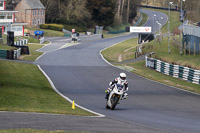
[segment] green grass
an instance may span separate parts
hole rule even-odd
[[[148,53],[155,52],[155,54],[153,57],[157,58],[170,63],[186,66],[198,69],[200,69],[200,55],[192,56],[194,55],[186,55],[180,56],[179,53],[179,49],[178,44],[180,44],[176,42],[171,40],[170,43],[171,54],[168,54],[168,39],[164,38],[162,42],[160,43],[153,41],[149,43],[144,45],[143,52],[144,53]],[[140,61],[142,62],[137,62],[125,64],[117,65],[121,68],[132,72],[147,78],[163,83],[180,88],[194,92],[199,93],[200,95],[200,92],[199,85],[193,84],[192,83],[168,76],[151,69],[145,67],[144,65],[145,65],[144,61]],[[134,41],[132,41],[132,45],[126,42],[119,43],[119,44],[105,50],[102,53],[105,59],[112,63],[114,62],[118,62],[118,59],[120,55],[123,57],[127,54],[124,50],[124,49],[128,49],[132,47],[132,46],[136,46],[136,43],[137,39]],[[172,32],[180,23],[179,20],[179,14],[176,12],[170,12],[172,13],[171,18],[172,16],[171,27],[170,26]],[[167,31],[167,25],[165,25],[162,30],[162,31],[166,33]],[[130,58],[122,58],[123,61],[130,59],[134,59],[134,57]],[[132,49],[132,56],[134,53],[135,49]],[[177,40],[179,43],[177,36],[174,36]],[[158,11],[162,11],[160,10],[155,10]]]
[[[135,73],[143,77],[147,77],[146,78],[166,84],[176,87],[184,89],[190,91],[195,92],[200,94],[200,89],[199,85],[193,84],[189,82],[181,80],[181,79],[174,78],[170,76],[165,75],[161,73],[157,72],[156,71],[145,67],[145,61],[141,61],[137,62],[125,64],[122,64],[130,67],[132,67],[132,71],[131,72]]]
[[[148,18],[147,14],[146,14],[142,12],[141,11],[143,19],[142,20],[139,24],[138,26],[142,26],[146,23]]]
[[[6,45],[1,45],[0,43],[0,49],[3,50],[17,50],[15,49],[17,48],[13,47]]]
[[[161,43],[160,45],[158,42],[153,41],[145,45],[145,48],[143,50],[144,53],[148,53],[155,52],[155,55],[153,57],[157,58],[169,63],[174,64],[180,65],[193,68],[195,69],[199,69],[200,71],[200,55],[195,55],[197,56],[191,55],[184,55],[183,53],[182,57],[179,53],[179,49],[178,45],[173,44],[173,42],[172,40],[170,44],[171,54],[168,54],[168,40],[166,37]]]
[[[38,45],[34,44],[29,44],[26,46],[29,46],[29,49],[30,55],[21,55],[24,56],[23,59],[24,60],[31,61],[35,61],[36,59],[37,58],[44,53],[40,52],[36,51],[36,50],[41,48],[45,45],[41,45],[37,44]]]
[[[61,114],[74,115],[92,115],[92,114],[77,108],[75,110],[71,109],[71,104],[64,99],[55,92],[54,92],[45,76],[41,73],[36,65],[20,63],[5,61],[0,61],[0,110],[3,111],[9,111],[26,112],[30,112],[53,113]]]
[[[125,28],[130,26],[130,24],[128,23],[124,24],[123,24],[115,26],[109,26],[105,27],[106,30],[112,32],[118,31],[125,30]]]
[[[80,32],[91,31],[89,30],[84,26],[72,25],[63,24],[65,29],[69,31],[73,31],[71,30],[74,29],[78,32]],[[92,31],[93,33],[93,30]]]
[[[1,40],[0,44],[5,44],[3,45],[7,44],[7,35],[4,35],[3,33],[2,38],[4,40]]]
[[[40,40],[30,37],[24,37],[22,38],[28,39],[28,43],[40,43]]]
[[[145,67],[145,63],[144,61],[140,61],[138,62],[116,65],[121,68],[132,72],[147,78],[150,79],[166,84],[176,87],[184,89],[190,91],[195,92],[200,94],[200,92],[199,85],[193,84],[192,83],[168,76],[151,69]],[[144,51],[145,53],[156,52],[154,56],[155,57],[171,63],[180,64],[178,65],[192,66],[195,68],[200,67],[200,57],[198,56],[188,56],[190,55],[184,56],[180,56],[176,45],[171,45],[171,49],[172,51],[170,55],[168,54],[168,50],[167,39],[166,39],[160,44],[158,43],[153,41],[150,43],[146,45],[144,45]],[[137,44],[136,43],[136,42],[128,40],[128,41],[123,42],[109,48],[103,51],[102,52],[103,55],[105,59],[112,63],[117,62],[118,62],[118,59],[119,55],[123,55],[121,56],[124,57],[129,53],[129,54],[129,55],[134,54],[135,49],[133,49],[129,52],[127,53],[123,51],[125,50],[123,49],[128,49]],[[130,58],[121,58],[123,59],[123,61],[130,59],[134,59],[134,57]],[[129,41],[131,42],[133,43],[129,43]]]
[[[44,31],[44,36],[53,37],[63,37],[64,35],[64,33],[60,31],[57,31],[45,29],[33,28],[28,28],[26,29],[30,30],[34,32],[35,30],[39,30]]]
[[[134,39],[130,39],[126,41],[120,43],[116,45],[106,49],[107,50],[102,51],[102,53],[104,56],[104,58],[110,62],[119,62],[132,59],[135,57],[135,53],[134,53],[136,45],[137,45],[137,38],[132,38]]]
[[[60,130],[54,131],[41,130],[29,129],[12,129],[8,130],[0,130],[1,133],[89,133],[87,132],[69,132]]]

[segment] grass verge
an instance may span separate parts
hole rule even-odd
[[[157,81],[172,86],[183,89],[193,92],[200,93],[199,85],[193,84],[189,82],[169,76],[163,74],[151,69],[145,67],[145,62],[143,61],[138,61],[140,62],[129,63],[117,65],[120,68],[137,74],[143,77]],[[123,58],[124,54],[123,49],[126,44],[127,43],[123,42],[116,45],[111,48],[105,49],[107,50],[102,51],[102,55],[103,55],[105,59],[112,63],[118,61],[118,58],[121,53]],[[178,60],[178,62],[185,60],[186,60],[191,63],[195,60],[197,61],[198,59],[198,62],[195,62],[199,64],[200,58],[198,57],[191,57],[193,56],[186,57],[182,57],[175,54],[174,55],[170,55],[170,58],[174,57],[174,62]],[[166,53],[165,51],[166,55],[162,53],[167,49],[167,47],[166,45],[166,49],[161,47],[162,44],[158,44],[160,43],[156,44],[160,46],[160,47],[158,47],[156,48],[160,50],[160,54],[163,54],[163,57],[168,58],[167,55],[167,51]],[[123,62],[124,61],[128,59],[124,58]],[[129,52],[132,52],[133,54],[134,48],[133,50]],[[145,46],[145,48],[148,48],[148,46]],[[130,48],[130,46],[125,48]],[[180,60],[178,59],[181,58],[182,60]],[[112,53],[116,53],[117,54],[114,54]],[[152,44],[153,46],[153,41]],[[151,48],[150,46],[149,48]],[[112,50],[113,48],[113,52]],[[127,54],[126,52],[125,54]],[[133,59],[132,57],[131,59]],[[115,52],[116,51],[118,52]]]
[[[57,31],[45,29],[31,28],[26,28],[32,32],[36,31],[34,30],[39,30],[44,31],[44,36],[55,37],[63,37],[64,35],[64,33],[60,31]]]
[[[168,54],[168,40],[169,39],[165,38],[164,39],[161,43],[162,44],[153,41],[149,43],[144,46],[143,51],[145,53],[149,53],[154,52],[156,53],[152,56],[155,58],[160,59],[166,62],[173,64],[175,64],[183,66],[189,67],[200,70],[200,53],[197,55],[196,56],[192,55],[182,55],[182,57],[179,53],[179,47],[176,43],[176,42],[171,41],[170,45],[169,45],[171,50],[171,54]]]
[[[148,18],[147,14],[146,14],[142,12],[141,11],[143,19],[142,20],[139,24],[138,26],[142,26],[143,25],[147,22]]]
[[[16,50],[17,48],[6,45],[4,45],[0,44],[0,49],[3,50]]]
[[[105,59],[109,61],[110,62],[121,62],[127,60],[132,59],[136,56],[134,54],[135,48],[137,44],[137,38],[132,38],[134,39],[130,39],[126,41],[120,43],[111,47],[106,49],[107,50],[102,51],[103,56],[104,54]]]
[[[39,56],[43,54],[44,53],[36,51],[36,50],[41,48],[45,45],[41,45],[37,44],[39,45],[33,44],[29,44],[26,46],[29,46],[29,49],[30,55],[22,55],[22,59],[28,61],[35,61]]]
[[[8,130],[0,130],[1,133],[89,133],[87,132],[68,132],[60,130],[54,131],[41,130],[27,129],[12,129]]]
[[[6,61],[0,61],[0,102],[0,111],[34,112],[65,114],[72,115],[92,115],[92,114],[78,108],[74,109],[76,110],[71,109],[71,104],[54,92],[45,76],[39,71],[37,66],[30,64],[19,63]]]
[[[200,60],[199,56],[193,56],[189,55],[181,56],[179,54],[179,49],[177,45],[177,43],[170,43],[171,53],[172,54],[168,54],[168,42],[167,38],[164,38],[164,39],[161,43],[153,41],[149,43],[144,45],[143,53],[148,53],[155,52],[154,58],[155,57],[170,63],[191,67],[198,69],[200,69]],[[147,78],[150,79],[166,84],[179,88],[198,93],[200,94],[200,92],[199,85],[193,84],[192,83],[168,76],[145,67],[144,65],[144,61],[140,62],[137,62],[125,64],[117,65],[121,68],[132,72]],[[119,62],[119,56],[123,57],[129,53],[124,52],[125,49],[128,49],[134,46],[136,46],[136,42],[137,40],[133,41],[128,40],[106,49],[106,50],[102,51],[102,53],[105,59],[112,63],[115,62]],[[122,58],[122,62],[129,59],[133,59],[133,57],[131,58]],[[130,55],[134,53],[135,49],[132,49],[129,54]],[[127,42],[131,42],[130,44]]]
[[[0,60],[0,110],[3,111],[29,112],[52,113],[60,114],[75,115],[84,115],[89,116],[95,114],[90,113],[79,108],[74,109],[76,110],[71,109],[71,104],[64,99],[55,92],[51,87],[48,81],[44,75],[40,72],[37,66],[31,64],[27,64],[14,62],[4,61]],[[36,58],[42,54],[42,52],[37,52],[36,50],[44,46],[44,45],[29,44],[30,55],[24,57],[24,60],[34,61]],[[7,49],[14,48],[6,46]],[[0,48],[5,46],[0,45]],[[7,132],[12,132],[11,129]],[[20,131],[16,131],[21,133],[21,129]],[[37,132],[35,131],[29,131],[32,132]]]

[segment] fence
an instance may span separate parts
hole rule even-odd
[[[185,25],[184,23],[183,28],[183,46],[182,46],[184,50],[184,54],[188,53],[190,54],[199,55],[200,53],[200,27],[191,25]]]
[[[165,10],[169,10],[169,8],[165,7],[167,8],[163,7],[161,7],[149,6],[141,5],[137,5],[140,7],[149,8],[158,9]],[[174,8],[171,7],[170,10],[172,11],[176,11],[180,12],[180,9]],[[187,11],[184,11],[184,15],[185,13]]]
[[[5,59],[19,59],[19,57],[21,54],[21,48],[16,49],[18,50],[0,50],[0,58]]]
[[[21,54],[21,48],[20,48],[16,50],[15,49],[13,55],[13,59],[19,59],[19,58]]]
[[[200,70],[196,70],[191,68],[181,66],[167,63],[160,60],[155,59],[153,58],[149,58],[148,56],[144,57],[146,58],[146,67],[152,68],[153,69],[164,74],[172,76],[176,78],[179,78],[184,80],[187,81],[197,84],[200,84]]]
[[[0,58],[5,59],[7,59],[7,50],[0,50]]]
[[[14,45],[17,46],[25,46],[23,45],[28,44],[28,39],[24,39],[22,40],[21,40],[14,42]]]

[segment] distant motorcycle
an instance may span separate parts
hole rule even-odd
[[[117,104],[119,104],[119,101],[123,99],[125,99],[129,96],[124,96],[124,86],[123,86],[120,84],[115,84],[111,87],[113,88],[108,97],[106,104],[106,108],[108,109],[111,108],[109,109],[114,110]]]

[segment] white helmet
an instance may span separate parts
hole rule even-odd
[[[124,73],[120,73],[120,78],[121,80],[125,80],[126,78],[126,74]]]

